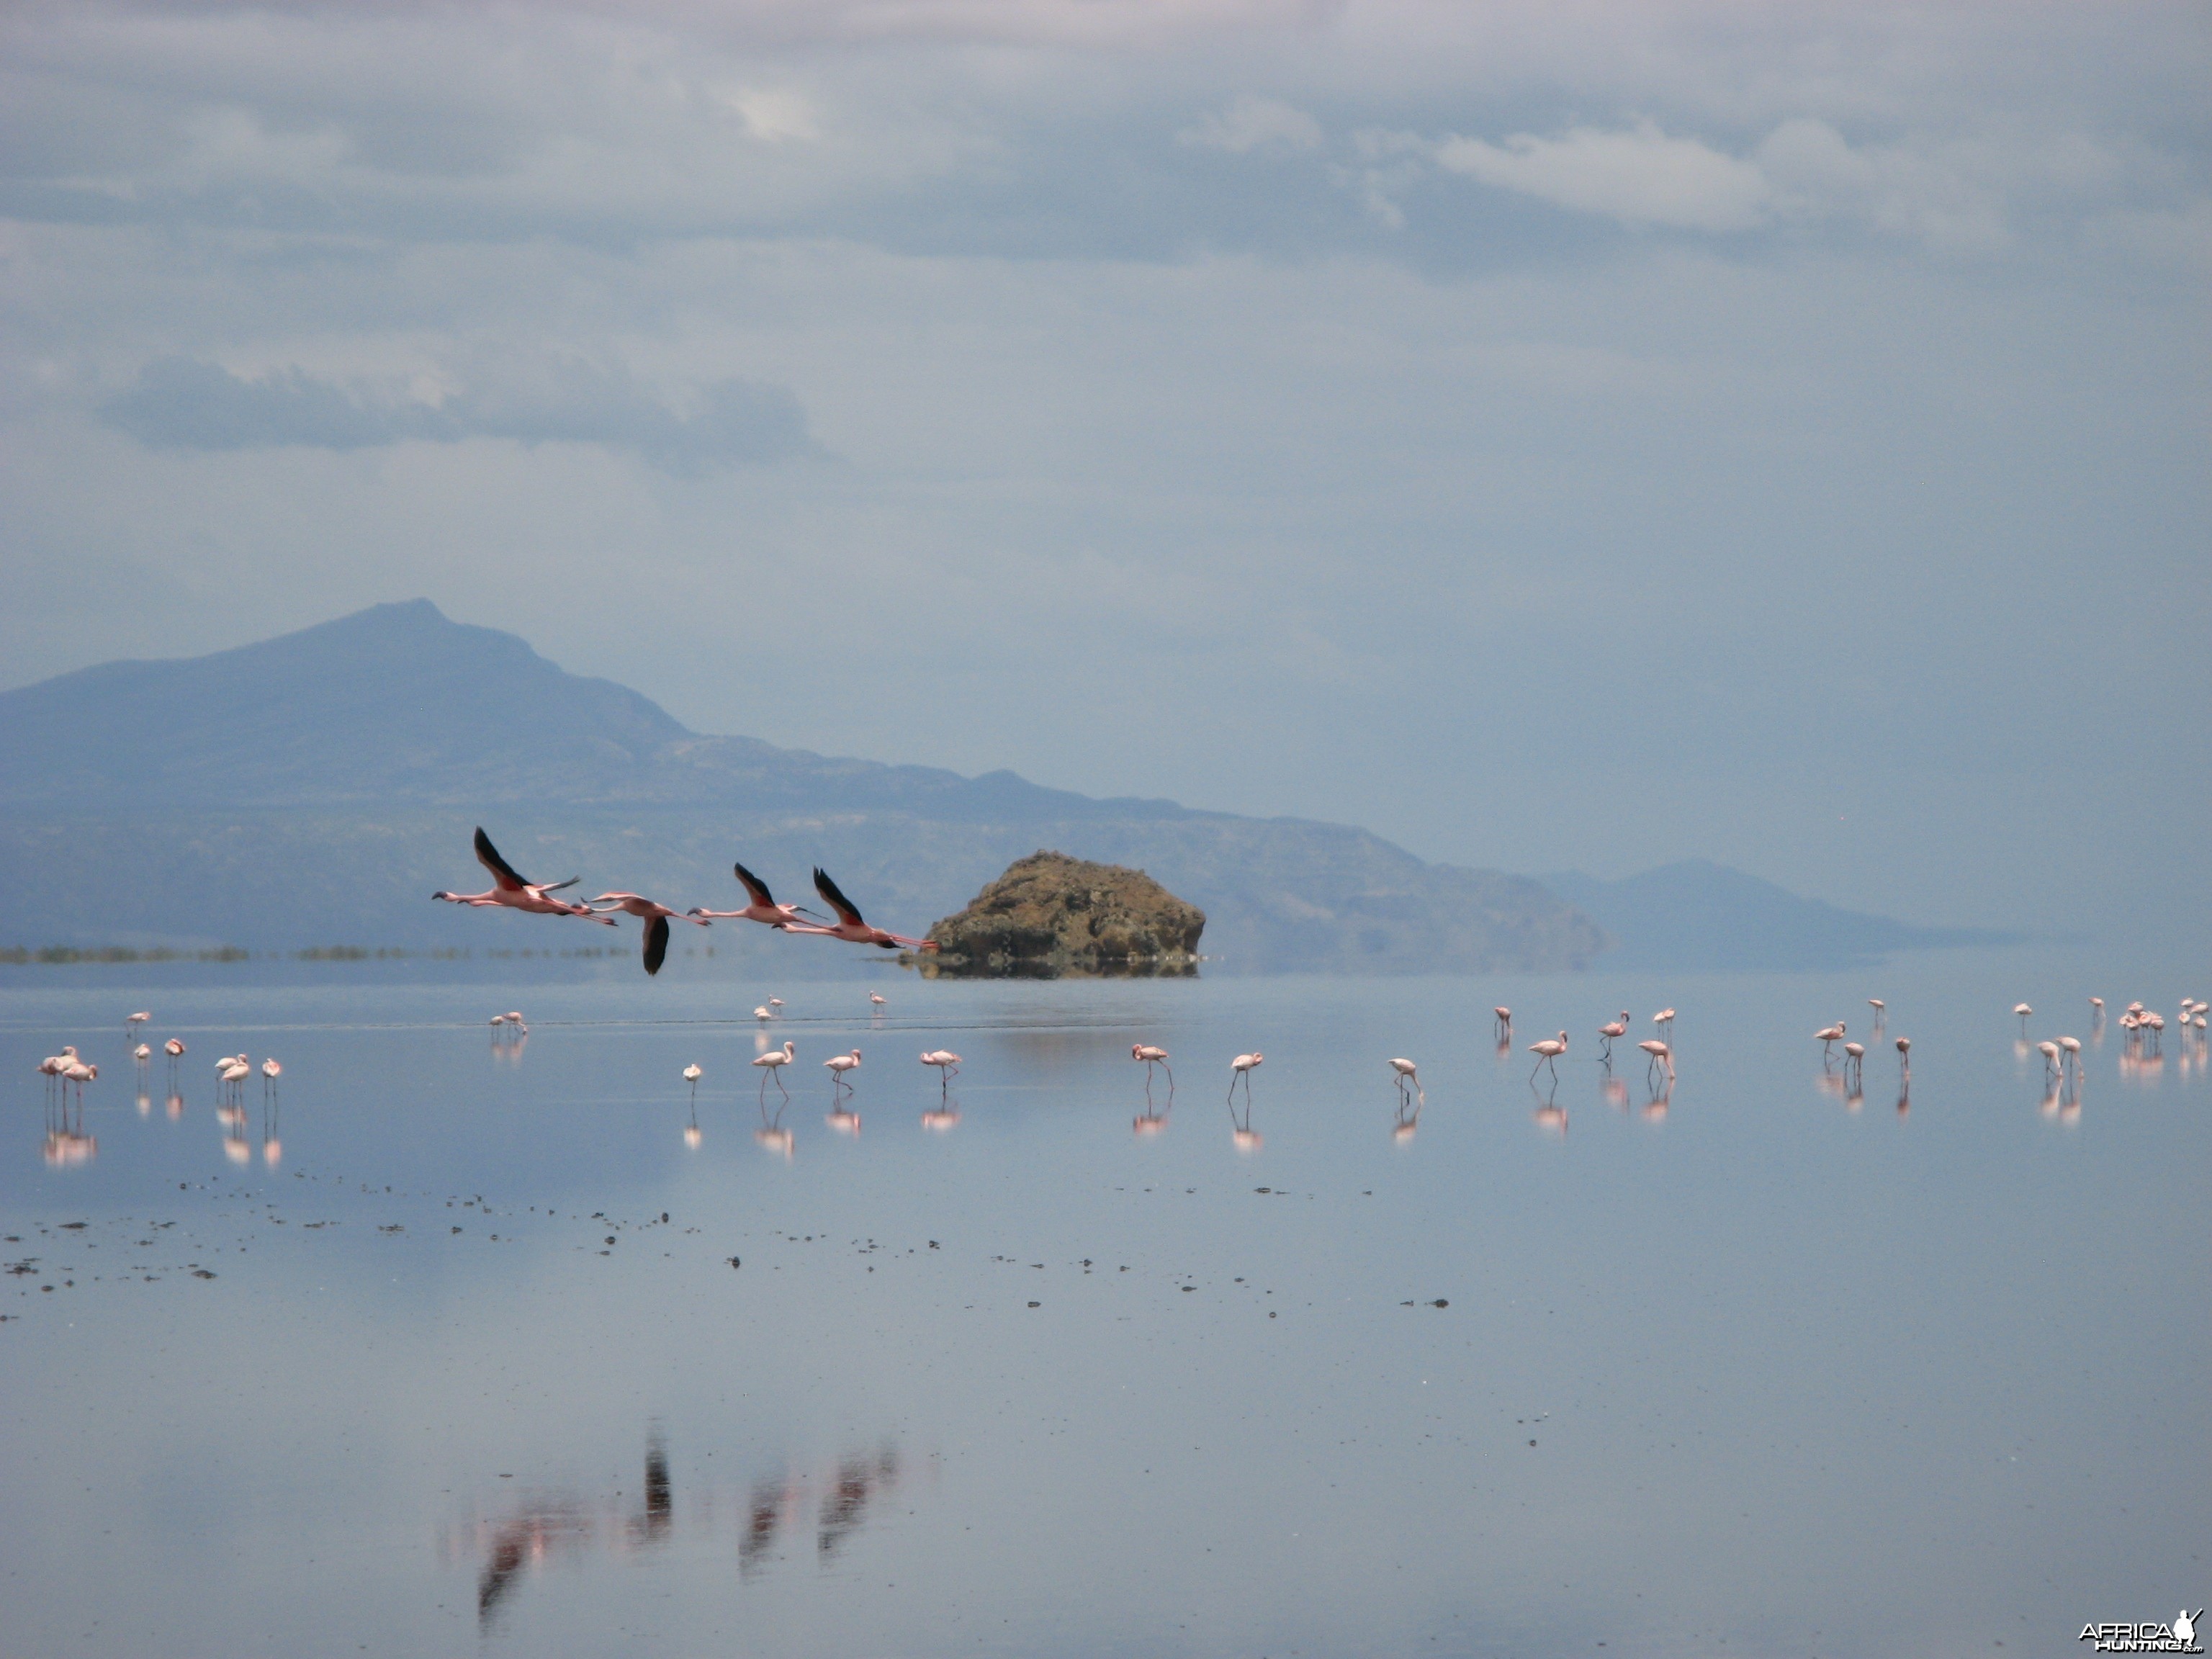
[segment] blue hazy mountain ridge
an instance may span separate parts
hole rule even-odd
[[[1899,951],[2014,942],[2019,935],[1984,930],[1926,927],[1840,908],[1801,896],[1742,872],[1701,859],[1663,866],[1623,879],[1607,882],[1577,872],[1542,876],[1541,884],[1597,921],[1618,943],[1601,960],[1608,969],[1678,970],[1821,969],[1860,965]]]
[[[1207,957],[1239,970],[1478,971],[1579,968],[1608,943],[1590,920],[1528,878],[1431,864],[1352,826],[1198,811],[1166,800],[1100,799],[1036,786],[1007,771],[971,779],[942,769],[827,757],[749,738],[698,735],[626,687],[568,674],[510,634],[451,622],[427,600],[383,605],[267,641],[194,659],[103,664],[0,696],[0,944],[487,945],[600,943],[598,929],[429,903],[432,888],[472,889],[483,878],[466,848],[479,821],[525,872],[726,907],[737,892],[728,866],[738,855],[798,896],[808,866],[826,865],[876,918],[916,932],[964,902],[1016,858],[1041,848],[1141,868],[1207,912]],[[750,927],[716,935],[725,951],[757,952],[778,943]]]

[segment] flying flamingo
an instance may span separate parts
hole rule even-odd
[[[1146,1087],[1148,1091],[1153,1066],[1158,1066],[1167,1073],[1171,1091],[1175,1088],[1169,1052],[1160,1048],[1139,1043],[1133,1045],[1131,1052],[1133,1059],[1144,1062],[1146,1066]]]
[[[604,893],[591,902],[593,906],[605,904],[617,910],[639,917],[646,922],[642,947],[642,963],[648,975],[657,975],[664,963],[669,940],[669,921],[682,918],[704,928],[711,924],[700,914],[684,915],[658,902],[630,892]]]
[[[817,890],[840,918],[836,925],[825,927],[786,924],[787,931],[796,933],[810,933],[890,949],[938,950],[937,942],[894,934],[866,923],[860,913],[828,874],[817,866],[813,872]]]
[[[703,1075],[702,1068],[695,1062],[687,1066],[679,1075],[690,1085],[690,1101],[696,1109],[696,1094],[697,1083]]]
[[[1832,1058],[1832,1044],[1844,1038],[1846,1030],[1845,1023],[1840,1021],[1814,1033],[1814,1040],[1822,1042],[1824,1053],[1824,1064]]]
[[[766,884],[739,862],[732,866],[736,878],[745,887],[749,899],[748,906],[733,911],[717,911],[695,907],[688,914],[694,918],[731,919],[750,920],[781,930],[812,914],[797,906],[776,903]]]
[[[1600,1028],[1599,1035],[1604,1042],[1600,1059],[1609,1066],[1611,1053],[1611,1044],[1613,1040],[1625,1036],[1629,1018],[1626,1011],[1622,1011],[1618,1019]]]
[[[856,1048],[846,1054],[834,1055],[822,1063],[833,1073],[833,1099],[839,1091],[850,1091],[849,1073],[861,1065],[861,1053]]]
[[[1650,1081],[1653,1067],[1663,1066],[1669,1085],[1673,1083],[1675,1075],[1670,1045],[1656,1038],[1640,1042],[1638,1048],[1647,1054],[1647,1082]]]
[[[492,875],[495,884],[482,894],[466,895],[442,890],[431,895],[434,899],[479,908],[495,906],[516,908],[533,914],[578,916],[594,915],[589,907],[551,897],[552,894],[575,884],[580,877],[550,884],[528,883],[501,857],[480,825],[475,830],[474,848],[477,858]]]
[[[1264,1054],[1255,1052],[1237,1055],[1231,1061],[1232,1076],[1230,1097],[1233,1101],[1237,1082],[1241,1078],[1244,1085],[1249,1110],[1250,1097],[1250,1073],[1263,1063]]]
[[[793,1062],[795,1057],[795,1042],[787,1040],[781,1050],[771,1050],[755,1058],[750,1064],[763,1070],[760,1094],[763,1110],[766,1082],[773,1076],[777,1082],[779,1088],[787,1101],[788,1094],[781,1079],[781,1069]]]
[[[1550,1066],[1556,1082],[1556,1058],[1566,1052],[1569,1045],[1568,1033],[1562,1030],[1554,1039],[1546,1039],[1528,1046],[1528,1051],[1540,1055],[1536,1067],[1532,1070],[1530,1081],[1532,1085],[1536,1071]]]

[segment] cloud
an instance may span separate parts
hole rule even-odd
[[[1759,165],[1720,152],[1695,139],[1670,137],[1648,121],[1617,131],[1577,126],[1555,140],[1516,134],[1500,145],[1455,135],[1435,146],[1435,161],[1444,170],[1576,210],[1605,215],[1623,222],[1711,231],[1747,230],[1764,222],[1771,207],[1771,187]]]
[[[1320,124],[1304,112],[1282,101],[1247,94],[1239,96],[1227,110],[1206,115],[1199,123],[1177,133],[1177,141],[1182,144],[1217,149],[1236,154],[1288,155],[1320,149],[1325,140]]]
[[[413,441],[453,443],[470,438],[505,439],[522,443],[576,442],[626,450],[676,477],[695,477],[737,465],[822,453],[808,434],[804,408],[788,389],[732,378],[701,386],[687,410],[674,409],[625,371],[566,358],[526,373],[486,377],[438,403],[381,394],[374,386],[343,385],[292,366],[257,379],[240,378],[216,362],[169,356],[146,364],[134,384],[100,404],[100,418],[151,447],[217,452],[296,447],[347,451]]]

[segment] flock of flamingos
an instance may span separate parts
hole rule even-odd
[[[583,903],[553,896],[578,881],[532,884],[516,872],[478,827],[473,846],[495,884],[482,894],[435,893],[438,901],[591,920],[611,927],[616,911],[645,921],[643,963],[648,974],[657,973],[665,958],[672,918],[708,927],[714,920],[747,920],[789,933],[826,937],[884,948],[935,949],[933,944],[870,927],[825,872],[814,870],[815,886],[837,917],[834,922],[798,906],[776,903],[766,885],[739,863],[732,867],[750,901],[737,911],[676,910],[634,893],[611,891]],[[99,1067],[70,1044],[39,1064],[48,1089],[47,1159],[55,1164],[84,1161],[97,1145],[82,1128],[82,1088],[99,1076]],[[1821,1044],[1824,1076],[1856,1091],[1867,1049],[1839,1020],[1811,1034]],[[1638,1042],[1656,1103],[1662,1106],[1675,1079],[1674,1007],[1651,1016],[1656,1036]],[[220,1114],[232,1134],[234,1158],[244,1148],[244,1088],[256,1069],[247,1054],[219,1056]],[[763,1029],[758,1056],[763,1142],[790,1150],[790,1132],[767,1119],[766,1089],[773,1079],[785,1103],[790,1097],[781,1073],[797,1059],[795,1041],[771,1048]],[[1260,1138],[1250,1129],[1251,1075],[1265,1058],[1257,1050],[1231,1060],[1228,1103],[1237,1146],[1256,1150]],[[2082,1042],[2070,1035],[2037,1042],[2053,1100],[2080,1087]],[[2166,1025],[2163,1014],[2131,1001],[2118,1019],[2129,1049],[2123,1063],[2155,1060]],[[1416,1061],[1401,1055],[1385,1060],[1400,1097],[1395,1133],[1410,1137],[1425,1103]],[[856,1048],[821,1062],[832,1076],[831,1126],[855,1133],[860,1119],[846,1107],[862,1051]],[[1164,1127],[1165,1115],[1152,1108],[1151,1087],[1155,1070],[1165,1073],[1171,1106],[1175,1085],[1168,1051],[1138,1042],[1130,1057],[1145,1066],[1146,1109],[1134,1126],[1140,1135]],[[923,1117],[924,1126],[941,1131],[959,1121],[948,1090],[963,1061],[957,1053],[939,1048],[921,1053],[920,1063],[939,1072],[941,1107]],[[272,1116],[283,1066],[273,1055],[260,1061],[264,1114],[264,1158],[273,1166],[281,1155]],[[1548,1071],[1556,1088],[1558,1060],[1570,1050],[1568,1031],[1526,1045],[1537,1060],[1529,1080]],[[2184,997],[2178,1024],[2202,1054],[2211,1003]],[[1598,1030],[1600,1062],[1610,1075],[1613,1044],[1628,1035],[1629,1014],[1626,1011]],[[186,1045],[173,1036],[161,1045],[169,1066],[171,1113],[178,1111],[177,1071]],[[1503,1005],[1492,1012],[1500,1058],[1510,1051],[1513,1013]],[[521,1012],[509,1012],[491,1019],[495,1036],[528,1035]],[[1898,1035],[1901,1110],[1910,1083],[1911,1040]],[[696,1089],[705,1072],[695,1062],[679,1074],[691,1086],[693,1119],[684,1138],[696,1146]],[[131,1051],[141,1075],[141,1108],[153,1048],[140,1042]],[[2011,1011],[2021,1020],[2020,1053],[2026,1055],[2033,1008],[2023,1001]],[[752,1012],[763,1027],[781,1017],[782,1001],[774,997]],[[1887,1010],[1881,1000],[1869,999],[1875,1038],[1883,1035]],[[2104,1000],[2092,997],[2092,1039],[2101,1035],[2106,1015]],[[143,1010],[127,1016],[126,1043],[151,1016]],[[872,1010],[880,1014],[886,999],[871,992]],[[1246,1109],[1241,1120],[1236,1110],[1240,1084]],[[52,1118],[58,1098],[63,1116]]]

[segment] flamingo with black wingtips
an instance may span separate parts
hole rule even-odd
[[[740,863],[732,863],[734,876],[746,890],[750,902],[745,908],[731,911],[719,911],[695,907],[688,913],[692,918],[731,919],[750,920],[781,930],[796,923],[807,926],[805,919],[811,914],[799,906],[776,903],[767,884]]]
[[[938,942],[895,934],[867,924],[856,908],[826,872],[817,866],[812,872],[817,890],[840,918],[834,926],[812,926],[787,923],[786,927],[789,933],[821,935],[886,949],[938,950]]]
[[[646,922],[642,945],[642,963],[648,975],[657,975],[664,963],[669,941],[669,923],[672,919],[684,919],[704,928],[711,925],[702,915],[682,913],[633,892],[604,892],[592,902],[592,905],[608,904],[611,908],[639,917]]]

